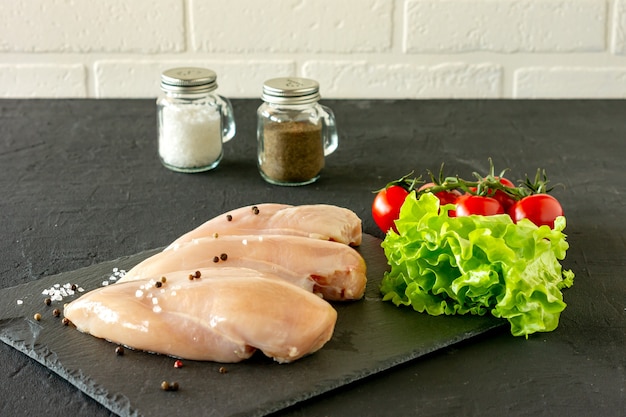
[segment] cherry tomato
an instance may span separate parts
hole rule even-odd
[[[386,233],[391,228],[397,232],[394,222],[399,218],[400,209],[409,192],[401,186],[393,185],[378,192],[373,202],[372,209],[372,215],[375,222],[382,231]]]
[[[509,209],[518,201],[503,191],[497,189],[495,193],[489,192],[489,196],[495,198],[502,206],[505,212],[509,211]],[[512,188],[516,186],[512,182],[505,178],[500,178],[496,177],[496,179],[500,180],[500,184]]]
[[[440,201],[441,205],[450,204],[454,204],[458,198],[462,195],[460,191],[456,190],[450,190],[448,191],[440,191],[434,194]],[[435,186],[435,183],[427,183],[418,188],[418,192],[428,188]]]
[[[546,194],[535,194],[523,198],[512,206],[509,210],[509,215],[515,223],[524,218],[527,218],[538,226],[547,225],[553,228],[556,217],[563,215],[563,209],[557,199],[550,195]]]
[[[515,199],[506,193],[500,190],[496,190],[493,194],[489,193],[489,197],[490,196],[499,201],[506,213],[510,207],[516,203]],[[509,180],[505,178],[500,178],[496,177],[500,183],[506,186],[512,188],[516,186]]]
[[[500,177],[496,176],[495,179],[498,179],[500,183],[508,187],[514,188],[515,186],[512,181],[511,181],[504,177]]]
[[[450,190],[448,191],[440,191],[433,194],[440,200],[440,205],[455,204],[457,199],[463,194],[459,190]],[[435,186],[436,184],[432,183],[427,183],[418,188],[418,192],[428,188]],[[448,210],[448,217],[455,217],[455,210]]]
[[[506,213],[512,205],[516,203],[515,199],[506,193],[500,190],[495,190],[490,189],[487,193],[487,196],[491,197],[497,200],[502,206]],[[494,178],[499,181],[502,185],[513,188],[516,186],[511,181],[506,178],[502,177],[495,176]],[[469,189],[476,193],[476,189],[477,188],[473,187]]]
[[[467,194],[460,197],[456,200],[456,217],[467,216],[474,214],[486,216],[500,214],[504,214],[505,212],[501,204],[495,199],[490,197]]]

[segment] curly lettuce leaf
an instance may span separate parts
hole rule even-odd
[[[483,315],[488,314],[509,320],[513,336],[527,336],[532,333],[552,331],[557,327],[560,314],[565,308],[561,289],[573,285],[573,271],[563,271],[559,261],[564,259],[569,246],[563,233],[566,224],[565,217],[558,217],[553,230],[546,226],[538,227],[526,219],[514,224],[508,215],[486,216],[448,217],[447,213],[454,205],[440,206],[438,198],[427,192],[417,200],[414,192],[407,197],[396,223],[398,234],[391,230],[381,243],[391,269],[384,275],[381,285],[383,300],[411,307],[417,311],[435,315],[468,314]]]

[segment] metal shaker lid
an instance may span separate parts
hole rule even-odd
[[[166,70],[161,75],[161,89],[166,92],[185,93],[207,93],[217,89],[217,84],[216,82],[217,76],[215,72],[209,69],[194,67],[179,67]]]
[[[263,86],[263,90],[262,99],[267,102],[277,104],[307,104],[317,102],[321,97],[319,93],[319,84],[316,80],[294,77],[284,77],[271,79],[266,81]]]

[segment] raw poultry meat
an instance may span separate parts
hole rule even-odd
[[[357,247],[361,243],[362,235],[362,227],[360,218],[351,210],[337,206],[320,204],[292,206],[281,204],[265,203],[252,206],[248,206],[236,209],[213,218],[175,240],[166,250],[198,238],[209,237],[215,235],[244,235],[259,234],[294,235],[338,242]]]
[[[91,291],[66,306],[64,314],[80,331],[137,349],[193,360],[207,360],[227,363],[238,362],[251,356],[256,349],[279,362],[291,362],[319,349],[331,338],[338,314],[328,303],[317,296],[270,274],[243,268],[203,268],[191,279],[188,272],[176,272],[165,275],[166,281],[156,274],[153,278],[114,284]]]
[[[178,244],[170,250],[157,253],[129,270],[120,282],[146,278],[180,270],[192,272],[199,268],[219,267],[224,266],[249,268],[272,273],[305,289],[319,294],[327,300],[339,301],[360,299],[363,295],[367,281],[365,261],[355,249],[340,243],[287,235],[270,235],[226,236],[220,235],[216,237],[199,238],[185,244]]]

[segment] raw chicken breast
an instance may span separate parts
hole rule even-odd
[[[248,268],[275,274],[288,281],[310,291],[317,293],[327,300],[339,301],[360,299],[364,293],[367,280],[366,275],[366,264],[363,258],[355,249],[340,243],[287,235],[268,235],[226,236],[220,235],[216,238],[212,237],[196,239],[188,243],[177,245],[170,250],[160,252],[143,261],[128,271],[120,282],[146,278],[181,270],[192,272],[199,268],[219,267],[223,266]],[[220,259],[221,254],[225,255],[225,260]]]
[[[280,204],[267,203],[239,208],[215,217],[175,240],[166,250],[198,238],[209,237],[215,234],[222,235],[242,235],[261,234],[292,235],[308,237],[317,239],[334,241],[353,246],[358,246],[362,239],[362,231],[361,220],[355,213],[348,209],[332,205],[309,205],[291,206]]]
[[[331,338],[338,314],[327,302],[313,294],[268,274],[241,268],[199,269],[200,278],[189,279],[189,273],[177,272],[166,275],[167,281],[158,287],[154,278],[114,284],[91,291],[66,306],[64,314],[80,331],[136,349],[193,360],[203,360],[230,363],[249,358],[257,348],[280,363],[293,361],[318,350]]]

